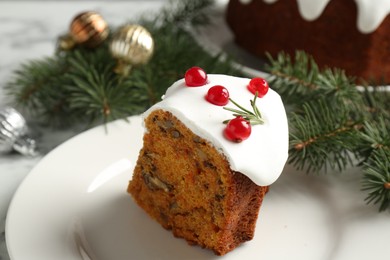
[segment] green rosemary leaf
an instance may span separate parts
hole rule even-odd
[[[253,114],[253,113],[240,105],[236,102],[230,98],[229,99],[231,102],[245,113],[249,114]],[[225,106],[224,109],[226,109]]]
[[[70,51],[58,53],[52,57],[26,62],[16,71],[6,87],[6,92],[14,104],[44,124],[60,127],[69,126],[86,122],[90,125],[139,114],[157,102],[173,82],[181,78],[189,67],[196,65],[202,67],[209,73],[240,75],[239,71],[233,66],[230,58],[222,58],[222,54],[212,56],[194,40],[194,36],[185,30],[190,26],[202,26],[209,21],[209,8],[213,4],[213,0],[176,0],[161,11],[157,17],[133,21],[146,27],[151,33],[155,42],[155,52],[148,64],[133,69],[129,77],[123,77],[112,72],[116,62],[110,54],[107,42],[92,50],[78,47]],[[367,192],[366,203],[379,204],[379,210],[383,211],[390,208],[390,105],[390,91],[382,91],[378,88],[365,87],[362,92],[355,87],[355,79],[339,69],[320,69],[311,56],[298,50],[293,57],[282,52],[275,57],[268,56],[270,60],[267,70],[270,74],[269,85],[280,94],[285,104],[289,121],[289,163],[297,168],[312,172],[326,171],[328,168],[341,171],[350,165],[356,164],[362,168],[362,190]],[[252,111],[231,100],[235,108],[223,107],[235,116],[242,116],[253,125],[264,123],[261,113],[256,104],[257,94],[250,102]]]
[[[248,115],[248,112],[239,110],[232,108],[227,107],[223,107],[223,109],[233,112],[239,115],[244,116]]]
[[[250,111],[239,104],[230,98],[229,99],[233,104],[239,108],[240,109],[236,109],[227,107],[223,107],[223,109],[233,112],[233,116],[237,117],[238,116],[242,116],[245,120],[250,121],[248,122],[252,125],[264,124],[264,120],[262,119],[261,114],[257,107],[255,103],[256,101],[257,95],[257,91],[256,93],[253,100],[250,100],[250,102],[251,106],[254,111],[255,112]],[[224,123],[228,122],[231,120],[226,120],[222,122]]]
[[[261,119],[260,121],[263,123],[264,121],[262,120],[262,116],[260,112],[260,111],[256,105],[256,101],[258,97],[258,93],[256,90],[255,96],[253,101],[251,100],[250,102],[254,112],[256,116],[256,118]]]

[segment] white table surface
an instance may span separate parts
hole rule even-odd
[[[88,10],[94,10],[100,12],[109,24],[114,26],[123,24],[128,21],[137,19],[138,15],[157,10],[167,1],[162,0],[146,1],[131,1],[4,1],[0,2],[0,107],[9,103],[2,88],[11,79],[14,70],[26,61],[52,55],[54,51],[57,36],[67,31],[71,19],[80,12]],[[5,242],[5,221],[8,207],[14,193],[19,185],[30,171],[41,159],[47,152],[78,133],[81,129],[59,130],[47,129],[36,127],[33,118],[27,118],[39,145],[40,154],[35,157],[26,157],[16,153],[6,154],[0,154],[0,260],[9,259]]]

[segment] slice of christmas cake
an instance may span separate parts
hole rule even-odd
[[[285,110],[279,95],[267,86],[267,82],[260,78],[248,79],[222,75],[207,75],[201,68],[193,67],[186,72],[185,78],[174,83],[167,91],[163,99],[144,113],[144,122],[146,130],[143,140],[143,145],[128,190],[138,205],[165,228],[172,230],[174,235],[185,239],[191,244],[196,244],[212,250],[218,255],[223,255],[232,250],[240,244],[253,238],[257,218],[261,203],[269,185],[277,179],[282,171],[288,156],[288,128]]]

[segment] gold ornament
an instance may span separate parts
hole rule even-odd
[[[95,12],[91,11],[86,11],[88,12],[83,12],[75,16],[70,25],[70,29],[68,34],[60,37],[58,47],[63,50],[68,50],[73,48],[77,44],[82,45],[89,48],[93,48],[97,46],[103,42],[107,38],[109,34],[109,30],[108,26],[106,22],[101,15]]]
[[[130,73],[132,66],[142,65],[147,63],[150,59],[153,53],[154,49],[154,42],[152,37],[150,33],[143,27],[139,25],[126,25],[121,27],[113,37],[109,47],[112,55],[117,61],[118,63],[115,69],[114,69],[116,73],[126,76]]]

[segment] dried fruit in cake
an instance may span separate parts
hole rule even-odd
[[[207,75],[207,82],[196,88],[188,87],[187,79],[179,80],[168,89],[163,100],[153,106],[143,114],[145,130],[143,143],[128,190],[135,201],[145,212],[176,236],[185,239],[190,245],[196,245],[213,250],[216,255],[224,255],[243,243],[253,238],[258,215],[263,198],[268,188],[280,175],[287,159],[288,149],[288,131],[285,110],[279,95],[270,89],[256,106],[256,96],[246,89],[250,79],[219,75]],[[232,112],[208,101],[207,92],[214,86],[223,86],[234,100],[232,104],[250,104],[255,109],[262,112],[263,125],[244,124],[251,128],[250,138],[238,144],[227,139],[223,133],[226,125],[221,122],[232,117]],[[232,130],[230,134],[234,140],[247,138],[248,130]],[[229,129],[236,123],[234,118]],[[243,116],[236,120],[247,120]],[[234,137],[237,133],[240,137]]]

